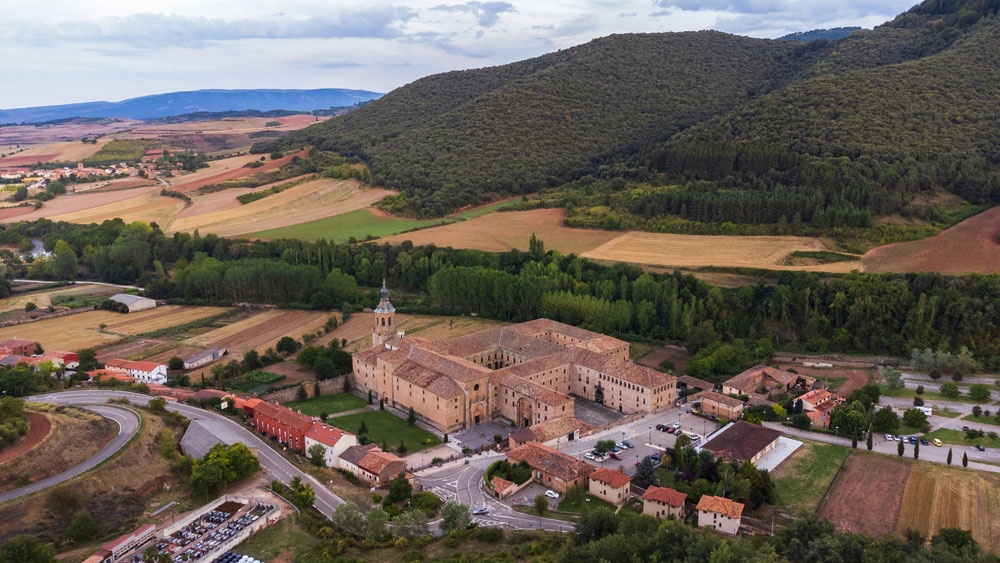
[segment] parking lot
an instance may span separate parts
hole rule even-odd
[[[233,502],[225,502],[184,527],[165,537],[155,544],[160,553],[168,556],[171,560],[179,563],[183,561],[196,561],[217,556],[214,551],[245,528],[276,509],[274,505],[259,503],[249,506],[245,504]],[[133,561],[138,562],[142,560],[142,554],[138,554]]]

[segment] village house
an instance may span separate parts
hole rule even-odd
[[[130,377],[140,382],[149,383],[165,384],[167,380],[167,366],[153,362],[123,360],[121,359],[115,359],[105,362],[105,367],[109,369],[115,369],[122,370]]]
[[[13,338],[0,342],[0,348],[9,350],[8,354],[13,355],[30,356],[35,354],[39,343],[37,341],[14,338]]]
[[[314,422],[313,418],[282,406],[264,401],[250,405],[250,401],[244,409],[249,409],[252,414],[250,424],[260,433],[274,439],[291,450],[305,455],[305,435]]]
[[[821,405],[834,399],[834,395],[825,389],[816,389],[803,394],[796,399],[802,401],[802,405],[803,411],[812,411],[817,409]]]
[[[510,435],[508,441],[511,448],[529,442],[547,443],[552,442],[561,443],[572,442],[593,431],[592,426],[578,419],[571,417],[566,417],[545,422],[519,430]]]
[[[510,450],[506,456],[510,464],[517,464],[523,461],[533,469],[532,477],[536,482],[563,495],[570,486],[586,487],[588,475],[594,470],[593,466],[545,445],[534,442],[530,442]]]
[[[703,495],[696,508],[698,513],[698,527],[711,526],[714,530],[731,535],[736,535],[739,529],[744,505],[726,498],[708,495]]]
[[[525,428],[574,415],[574,394],[626,414],[658,412],[671,406],[676,398],[676,378],[636,364],[629,359],[629,344],[621,340],[547,319],[541,319],[436,342],[408,336],[396,329],[393,306],[383,283],[380,302],[376,309],[371,348],[355,353],[353,357],[353,385],[360,391],[371,391],[374,396],[401,410],[412,408],[419,417],[442,432],[449,433],[500,417]]]
[[[600,468],[589,474],[589,485],[588,492],[592,495],[618,506],[629,497],[631,478],[627,475],[619,471],[606,468]]]
[[[319,421],[315,421],[305,434],[305,450],[308,455],[312,446],[319,445],[324,449],[324,463],[326,467],[340,467],[339,457],[348,448],[358,444],[356,436],[331,425]]]
[[[716,457],[725,461],[750,462],[756,464],[758,460],[776,447],[781,436],[781,431],[765,427],[740,420],[727,426],[717,433],[700,448],[712,452]]]
[[[682,519],[685,513],[684,509],[687,495],[671,488],[655,486],[649,487],[643,495],[643,514],[660,519]]]
[[[351,473],[361,480],[377,487],[388,487],[392,479],[402,474],[406,475],[406,468],[405,461],[392,453],[382,451],[376,444],[367,444],[365,445],[353,445],[344,449],[339,458],[339,467]]]

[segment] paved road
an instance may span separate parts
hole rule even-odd
[[[296,475],[304,482],[310,483],[316,494],[315,507],[328,518],[332,516],[334,509],[344,501],[313,477],[303,472],[272,448],[270,444],[243,426],[220,414],[186,404],[167,402],[167,409],[178,413],[192,420],[211,420],[228,425],[231,431],[237,434],[246,445],[258,449],[258,458],[267,477],[288,484]],[[96,405],[107,408],[106,401],[110,398],[126,398],[131,402],[138,405],[145,405],[154,397],[130,392],[101,390],[83,390],[47,394],[29,397],[25,400],[82,406]]]
[[[8,501],[43,490],[71,479],[92,469],[112,456],[128,443],[138,430],[140,421],[139,416],[132,410],[118,406],[106,405],[89,405],[83,407],[115,422],[119,425],[119,433],[107,444],[93,456],[82,463],[66,471],[23,487],[0,494],[0,503]]]
[[[467,466],[461,461],[454,462],[434,471],[426,470],[417,476],[417,481],[425,488],[448,500],[455,499],[473,509],[485,507],[491,512],[481,516],[473,516],[473,521],[482,526],[500,527],[510,529],[535,529],[542,528],[552,531],[572,531],[574,527],[572,523],[561,520],[533,516],[514,511],[511,507],[499,501],[482,491],[480,483],[487,467],[493,462],[504,457],[497,455],[491,456],[475,456]]]

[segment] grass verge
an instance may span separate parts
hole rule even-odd
[[[293,560],[297,555],[302,554],[319,544],[321,540],[310,535],[296,524],[293,517],[286,517],[256,534],[241,544],[237,551],[242,554],[250,555],[262,561],[277,561],[281,556],[290,555],[291,557],[283,560]]]
[[[931,440],[935,438],[946,444],[973,446],[981,444],[989,448],[995,448],[1000,447],[1000,439],[992,439],[988,436],[974,439],[969,439],[964,431],[944,428],[939,428],[927,434],[927,439]]]

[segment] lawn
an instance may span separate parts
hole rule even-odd
[[[1000,447],[1000,439],[992,439],[988,436],[969,440],[964,431],[944,428],[939,428],[926,435],[927,439],[931,440],[935,438],[946,444],[973,446],[981,444],[989,448],[995,448]]]
[[[792,513],[803,512],[813,512],[823,496],[848,452],[848,447],[831,444],[822,444],[808,441],[771,474],[777,493],[777,505]]]
[[[1000,424],[1000,420],[995,416],[988,416],[984,415],[976,416],[970,414],[962,418],[963,420],[971,422],[982,423],[980,424],[996,425]]]
[[[343,412],[365,407],[368,404],[366,400],[349,393],[340,393],[336,394],[326,395],[303,401],[297,401],[284,403],[285,406],[294,410],[298,410],[307,415],[314,416],[318,416],[323,413],[332,414]]]
[[[412,453],[440,443],[440,439],[417,426],[411,426],[403,419],[398,417],[387,411],[372,411],[328,419],[328,421],[338,427],[356,434],[363,420],[368,429],[368,438],[380,445],[385,442],[389,449],[396,451],[401,441],[405,444],[408,453]]]
[[[585,494],[580,498],[578,502],[571,503],[569,499],[565,499],[560,503],[558,508],[560,512],[578,513],[585,509],[606,509],[614,512],[617,507],[609,502],[589,494]]]
[[[823,381],[827,383],[827,390],[831,392],[835,391],[850,379],[846,377],[826,376],[818,376],[817,379]]]
[[[380,219],[364,208],[326,218],[285,227],[257,232],[249,236],[270,240],[283,239],[293,239],[312,240],[325,239],[343,242],[353,237],[360,240],[370,237],[385,237],[411,230],[442,224],[450,221],[440,219],[436,220],[423,221],[399,218]]]
[[[940,388],[939,384],[924,385],[926,390],[921,396],[926,401],[934,401],[953,402],[973,404],[985,404],[990,401],[977,401],[968,396],[966,388],[959,387],[962,393],[957,397],[951,398],[937,391],[929,390],[935,388]],[[894,389],[890,389],[884,385],[880,385],[881,392],[883,396],[892,397],[900,397],[911,398],[917,396],[915,390],[910,388]]]

